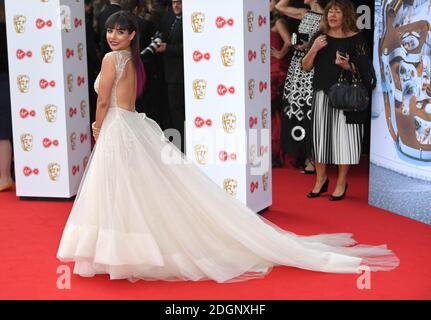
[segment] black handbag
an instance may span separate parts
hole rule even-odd
[[[368,90],[362,82],[359,74],[355,72],[352,72],[352,80],[353,81],[349,82],[344,75],[344,70],[342,70],[338,79],[337,83],[331,86],[328,93],[329,102],[331,107],[340,110],[357,112],[365,110],[368,107],[370,98]]]

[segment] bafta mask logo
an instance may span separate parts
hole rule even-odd
[[[204,99],[206,91],[207,84],[205,80],[201,79],[197,79],[193,81],[193,87],[194,95],[196,99],[200,100]]]
[[[251,11],[250,10],[247,14],[247,22],[248,30],[249,32],[253,32],[254,17],[254,13]]]
[[[85,170],[88,164],[89,158],[90,157],[86,156],[83,158],[83,166],[84,170]]]
[[[250,146],[249,151],[249,156],[250,164],[254,165],[256,163],[257,153],[257,149],[256,144],[255,146],[254,144]]]
[[[57,163],[49,163],[48,166],[48,170],[49,176],[52,181],[58,181],[60,174],[60,165]]]
[[[255,80],[254,79],[250,79],[248,82],[248,88],[249,98],[252,99],[254,98],[255,82]]]
[[[49,44],[46,44],[41,47],[41,52],[43,60],[46,63],[52,63],[54,59],[54,48],[53,46]]]
[[[268,120],[268,109],[266,108],[265,107],[262,111],[262,126],[263,128],[267,128]]]
[[[16,33],[24,33],[25,31],[26,21],[26,17],[23,15],[15,15],[13,19],[14,26]]]
[[[22,149],[27,152],[31,151],[33,146],[33,137],[32,135],[28,133],[25,133],[20,136],[20,137]]]
[[[73,90],[73,76],[72,74],[68,74],[67,77],[67,87],[69,92],[72,92]]]
[[[237,191],[237,186],[238,184],[236,180],[228,178],[229,179],[224,179],[223,184],[224,191],[235,198]]]
[[[79,42],[77,46],[78,56],[79,60],[82,61],[84,52],[84,48],[83,43]]]
[[[86,109],[87,105],[85,100],[82,100],[80,104],[81,117],[84,118],[85,118],[86,114]]]
[[[58,110],[57,106],[56,106],[52,104],[48,104],[50,105],[46,105],[44,109],[45,113],[46,120],[50,123],[54,123],[57,119],[57,110]]]
[[[194,12],[191,17],[192,22],[192,26],[193,32],[197,33],[201,33],[204,31],[205,21],[205,14],[201,12]]]
[[[267,47],[265,43],[261,45],[261,61],[264,65],[266,63],[267,55]]]
[[[71,30],[72,26],[70,11],[70,9],[62,8],[61,13],[61,29],[67,31],[65,32],[69,32]]]
[[[70,136],[71,149],[74,151],[76,148],[76,144],[77,134],[74,132],[72,132]]]
[[[266,191],[268,190],[268,183],[269,173],[267,172],[263,174],[262,178],[263,190]]]
[[[21,93],[27,93],[29,90],[30,80],[29,76],[25,75],[18,75],[17,78],[17,82],[18,88]]]
[[[207,163],[208,157],[208,147],[204,145],[199,144],[195,146],[195,156],[196,160],[199,164],[204,165]]]
[[[234,133],[236,128],[236,115],[232,113],[224,113],[222,116],[222,118],[223,128],[226,133]]]
[[[235,57],[235,48],[232,46],[223,46],[221,50],[221,56],[222,62],[225,67],[229,67],[233,66]]]

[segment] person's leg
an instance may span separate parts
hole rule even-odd
[[[336,186],[334,192],[331,194],[334,196],[340,196],[344,194],[347,182],[347,174],[350,166],[348,165],[339,165],[338,168],[338,174]]]
[[[12,181],[11,171],[12,151],[12,146],[10,141],[8,140],[0,140],[0,189],[3,185],[4,186]]]
[[[314,187],[312,191],[314,193],[318,193],[320,192],[323,185],[326,181],[328,178],[327,179],[326,168],[326,164],[322,163],[315,163],[316,173],[316,179]]]

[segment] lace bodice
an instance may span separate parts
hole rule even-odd
[[[109,107],[118,107],[116,91],[119,80],[122,74],[127,63],[131,58],[131,52],[124,50],[119,51],[113,51],[106,54],[106,55],[115,60],[115,64],[116,70],[116,77],[112,88]],[[96,93],[98,93],[100,78],[100,72],[95,81],[94,86]]]

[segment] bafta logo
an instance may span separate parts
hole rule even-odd
[[[233,66],[235,57],[235,48],[232,46],[223,46],[221,50],[221,56],[222,62],[225,67],[229,67]]]
[[[46,63],[52,63],[54,59],[54,48],[53,46],[49,44],[46,44],[41,47],[41,52],[43,60]]]
[[[69,32],[71,30],[72,26],[70,14],[67,10],[62,10],[61,13],[61,29],[67,31],[65,32]]]
[[[265,43],[261,45],[261,61],[264,65],[266,63],[267,55],[267,47]]]
[[[222,118],[223,128],[226,133],[234,133],[236,128],[236,115],[232,113],[224,113],[222,116]]]
[[[86,114],[86,109],[87,105],[85,100],[82,100],[80,104],[80,110],[82,119],[83,118],[85,118]]]
[[[72,132],[70,136],[71,149],[74,151],[76,148],[76,142],[77,136],[75,132]]]
[[[17,78],[17,82],[18,88],[21,93],[27,93],[29,90],[30,80],[29,76],[25,75],[18,75]]]
[[[82,61],[84,52],[84,48],[83,43],[79,42],[77,46],[78,56],[79,60]]]
[[[57,119],[57,112],[58,108],[54,105],[52,104],[48,104],[50,105],[46,105],[44,109],[45,113],[46,120],[50,123],[52,123],[56,121]]]
[[[252,99],[254,98],[255,82],[255,80],[254,79],[250,79],[248,82],[248,88],[249,98]]]
[[[266,191],[268,190],[268,183],[269,173],[267,172],[262,175],[263,190]]]
[[[247,22],[248,30],[249,32],[253,32],[254,15],[255,14],[251,11],[250,10],[247,14]]]
[[[49,163],[48,166],[48,170],[49,176],[52,181],[58,181],[60,174],[60,165],[57,163]]]
[[[265,107],[262,111],[262,126],[263,128],[267,128],[268,120],[268,109],[266,108]]]
[[[196,160],[199,164],[204,165],[207,163],[208,157],[208,147],[204,145],[199,144],[195,146],[195,156]]]
[[[192,22],[192,26],[193,32],[197,33],[201,33],[204,31],[205,21],[205,14],[201,12],[194,12],[191,17]]]
[[[204,99],[206,91],[207,84],[205,80],[202,79],[198,79],[193,81],[193,87],[194,95],[196,99],[200,100]]]
[[[69,92],[72,92],[73,88],[73,76],[72,74],[68,74],[67,77],[67,87]]]
[[[229,179],[224,179],[223,183],[223,187],[226,193],[227,193],[230,195],[235,197],[236,195],[238,182],[234,179],[227,178]]]
[[[23,15],[15,15],[13,19],[14,26],[16,33],[24,33],[25,31],[26,21],[26,17]]]
[[[25,133],[20,136],[20,137],[22,149],[27,152],[31,151],[33,146],[33,137],[32,135],[28,133]]]

